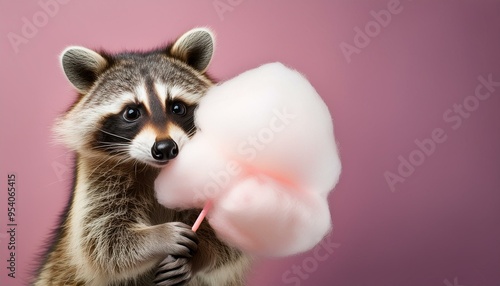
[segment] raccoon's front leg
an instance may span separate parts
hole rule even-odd
[[[192,258],[176,256],[167,256],[157,267],[154,282],[156,286],[169,286],[174,285],[178,286],[187,285],[212,285],[216,286],[227,285],[235,286],[244,285],[244,276],[250,264],[250,259],[239,251],[226,245],[218,240],[213,230],[205,220],[198,230],[198,234],[199,242],[197,251]],[[191,221],[196,218],[197,212],[192,213],[185,213],[175,219],[183,221]],[[204,276],[206,280],[212,281],[212,284],[206,284],[200,280],[192,281],[194,277],[200,275]],[[231,271],[225,271],[228,267]],[[213,275],[216,278],[208,278]]]
[[[111,226],[104,230],[92,232],[85,236],[86,240],[85,247],[89,252],[89,261],[97,271],[90,275],[100,274],[108,279],[112,281],[122,281],[134,278],[145,273],[151,269],[163,258],[169,255],[189,258],[196,252],[198,241],[197,235],[192,231],[188,225],[178,222],[172,222],[151,226],[143,225]]]
[[[169,255],[164,259],[160,262],[156,269],[154,282],[156,286],[170,286],[174,285],[179,286],[186,285],[190,281],[194,274],[197,269],[193,269],[193,257],[189,257],[177,256]],[[196,256],[196,253],[192,253],[192,254]]]
[[[159,264],[156,272],[154,282],[156,286],[170,286],[175,285],[179,286],[184,285],[189,282],[192,276],[192,262],[190,258],[182,257],[176,257],[169,255]]]
[[[182,285],[198,285],[225,286],[229,285],[234,286],[243,286],[245,275],[251,264],[251,258],[240,251],[225,244],[218,239],[214,231],[206,220],[200,226],[197,232],[199,240],[197,252],[190,258],[173,256],[165,258],[157,267],[155,282],[157,286]],[[174,219],[175,220],[191,223],[198,217],[199,210],[179,212]]]

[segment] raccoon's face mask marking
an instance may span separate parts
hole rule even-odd
[[[103,122],[96,133],[93,148],[104,151],[113,156],[125,156],[155,166],[160,166],[164,165],[177,156],[185,142],[193,135],[196,129],[194,122],[194,112],[197,104],[189,104],[182,101],[182,96],[177,94],[174,100],[171,92],[165,97],[159,96],[157,92],[142,85],[136,89],[135,102],[127,104],[120,110],[104,118]],[[142,94],[141,90],[147,90],[146,95]],[[174,91],[181,91],[177,87]],[[145,102],[138,101],[145,98]],[[161,98],[166,98],[162,103]]]
[[[136,107],[127,107],[123,113],[123,117],[126,121],[131,123],[138,120],[139,119],[141,115],[141,111]]]
[[[213,53],[213,37],[209,30],[203,29],[194,29],[181,37],[173,44],[165,48],[145,53],[126,53],[110,55],[79,47],[71,47],[62,52],[62,65],[68,79],[80,93],[80,97],[68,112],[58,120],[55,130],[60,139],[69,147],[84,154],[113,157],[120,162],[131,161],[140,162],[159,167],[176,157],[184,144],[195,132],[194,115],[197,103],[212,83],[206,76],[204,72],[209,63]]]

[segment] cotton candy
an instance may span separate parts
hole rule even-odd
[[[208,200],[213,204],[206,218],[221,240],[250,254],[269,256],[286,256],[306,251],[314,247],[331,229],[331,219],[327,197],[338,181],[341,167],[334,136],[332,120],[326,105],[306,78],[299,73],[279,63],[270,63],[245,72],[221,84],[212,87],[201,100],[195,114],[195,123],[198,129],[192,139],[183,146],[177,158],[173,160],[162,170],[155,183],[157,200],[166,207],[175,209],[202,208]]]

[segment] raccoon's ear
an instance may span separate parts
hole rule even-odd
[[[102,73],[108,64],[107,60],[102,56],[96,52],[86,48],[77,46],[72,46],[65,49],[62,53],[60,57],[63,70],[67,78],[70,82],[80,93],[84,94],[88,92],[96,80],[99,74]]]
[[[187,32],[177,39],[170,49],[170,55],[171,55],[185,62],[199,71],[203,73],[207,68],[213,56],[215,39],[213,32],[209,29],[205,28],[196,28]]]

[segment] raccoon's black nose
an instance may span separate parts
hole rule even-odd
[[[159,161],[163,161],[173,159],[178,155],[178,147],[174,140],[170,139],[165,139],[167,140],[156,141],[151,150],[151,151],[153,158]]]

